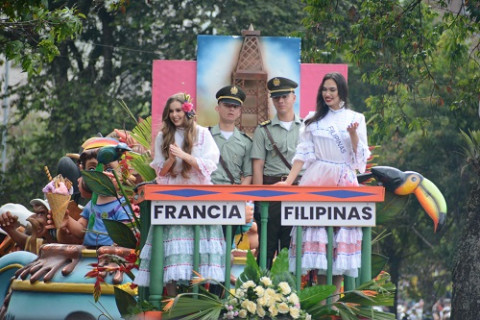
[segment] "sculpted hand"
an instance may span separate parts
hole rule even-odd
[[[18,217],[10,213],[10,211],[6,211],[0,215],[0,227],[7,232],[11,230],[15,230],[18,226]]]
[[[53,219],[51,210],[50,209],[47,215],[47,224],[45,228],[48,229],[53,229],[57,228],[55,227]],[[62,229],[68,233],[69,233],[67,226],[69,218],[69,213],[67,209],[66,212],[64,216],[64,218],[59,229]]]
[[[107,269],[98,273],[104,280],[107,275],[113,275],[113,284],[119,284],[123,282],[123,275],[126,270],[122,267],[129,262],[125,260],[132,252],[132,250],[127,248],[110,246],[104,246],[99,248],[97,252],[99,259],[98,267],[102,269],[104,268]]]
[[[43,277],[43,281],[47,282],[51,280],[59,269],[63,267],[62,272],[63,276],[70,274],[78,263],[81,256],[81,251],[86,247],[79,245],[48,244],[41,247],[39,256],[36,260],[16,271],[15,275],[16,277],[20,276],[23,281],[31,274],[30,280],[31,284]]]

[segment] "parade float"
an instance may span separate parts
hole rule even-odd
[[[39,256],[23,251],[12,253],[0,258],[1,297],[4,302],[1,311],[2,319],[68,319],[69,314],[86,314],[96,318],[103,316],[110,319],[128,318],[150,309],[164,310],[163,317],[177,319],[189,316],[193,319],[209,316],[232,318],[250,312],[248,307],[235,297],[242,294],[240,290],[287,290],[287,286],[295,295],[286,294],[285,299],[294,301],[293,318],[298,314],[304,319],[337,316],[343,319],[355,319],[362,317],[380,319],[392,319],[389,315],[370,309],[371,305],[388,305],[392,303],[392,288],[387,275],[378,276],[380,271],[372,268],[369,231],[375,224],[376,217],[383,213],[375,211],[375,202],[387,201],[394,203],[396,198],[414,194],[434,223],[434,229],[440,228],[445,221],[446,205],[441,193],[432,182],[416,172],[402,172],[394,167],[371,167],[371,172],[358,177],[361,181],[372,179],[377,186],[363,186],[355,188],[329,188],[266,186],[164,186],[143,183],[137,190],[135,197],[141,208],[142,230],[152,224],[154,229],[152,265],[156,271],[151,278],[149,292],[132,290],[131,282],[135,275],[138,244],[131,229],[120,223],[112,223],[109,233],[116,242],[131,248],[103,247],[98,250],[86,250],[83,246],[52,244],[43,246]],[[230,259],[226,261],[227,275],[225,285],[226,292],[234,292],[223,300],[204,291],[201,285],[209,280],[197,275],[190,292],[165,301],[163,292],[162,241],[162,227],[166,224],[230,223],[241,224],[244,219],[245,199],[260,201],[262,208],[262,224],[268,223],[266,200],[282,199],[285,203],[285,223],[304,225],[316,220],[323,225],[362,225],[365,233],[359,286],[346,279],[344,296],[332,305],[320,302],[331,297],[332,285],[301,288],[301,276],[289,274],[286,252],[282,252],[271,271],[265,269],[265,239],[260,239],[260,260],[259,267],[250,253],[246,258],[246,267],[236,282],[235,289],[229,287]],[[92,190],[105,193],[116,192],[110,179],[99,172],[83,172],[84,176],[91,179]],[[199,252],[196,248],[194,264],[198,268]],[[257,289],[263,279],[267,285]],[[231,231],[231,225],[227,229],[227,236]],[[388,210],[398,210],[391,205]]]
[[[353,188],[297,187],[252,185],[248,186],[163,186],[144,182],[134,188],[117,190],[109,178],[98,172],[81,172],[92,190],[98,194],[111,195],[124,194],[140,207],[140,217],[133,216],[133,227],[118,223],[107,223],[108,234],[118,246],[89,250],[79,245],[52,244],[43,246],[38,256],[24,251],[10,253],[0,258],[0,301],[3,301],[0,319],[109,319],[132,318],[154,309],[162,313],[155,318],[189,319],[246,318],[291,319],[393,319],[393,315],[374,310],[372,306],[393,305],[393,289],[382,269],[386,261],[378,262],[378,257],[371,253],[371,230],[384,215],[393,215],[401,211],[409,195],[413,193],[433,221],[435,231],[443,225],[447,209],[442,194],[432,182],[416,172],[402,171],[392,167],[374,166],[369,173],[358,177],[359,182],[370,184]],[[362,264],[359,279],[346,278],[343,296],[336,302],[331,302],[332,288],[331,271],[333,248],[328,247],[329,267],[326,286],[304,286],[300,273],[290,275],[285,251],[279,254],[272,270],[266,270],[266,232],[261,235],[258,265],[250,252],[235,260],[226,259],[225,295],[223,299],[205,292],[203,284],[209,281],[198,274],[186,292],[165,300],[163,284],[163,226],[169,224],[226,224],[227,248],[231,248],[232,225],[244,224],[246,201],[257,201],[261,208],[261,224],[268,224],[268,201],[283,201],[283,224],[299,226],[316,224],[328,227],[329,237],[333,236],[333,227],[344,225],[363,227]],[[257,124],[271,117],[271,108],[266,90],[267,69],[273,69],[298,81],[302,85],[296,112],[304,117],[309,110],[301,106],[314,105],[314,94],[323,74],[335,70],[348,75],[347,65],[317,65],[299,64],[300,39],[264,39],[266,47],[293,46],[296,52],[275,65],[264,65],[262,57],[263,50],[258,31],[248,30],[243,33],[243,40],[237,37],[225,37],[219,40],[233,44],[233,68],[225,68],[223,76],[214,78],[246,88],[250,95],[238,127],[251,134]],[[150,149],[151,136],[156,134],[160,125],[161,105],[169,93],[181,91],[195,92],[195,82],[203,85],[209,76],[208,64],[214,62],[207,49],[219,38],[199,37],[199,58],[197,62],[175,61],[154,61],[152,93],[152,118],[138,124],[131,135],[146,150]],[[138,253],[152,224],[154,230],[151,266],[153,271],[148,289],[131,286],[138,264]],[[121,158],[148,182],[155,177],[148,165],[152,158],[148,153],[140,154],[130,153],[131,159]],[[214,97],[204,86],[198,86],[197,97],[199,120],[208,125],[212,118],[205,97]],[[266,304],[258,306],[250,303],[268,290],[272,296],[280,294],[277,309],[287,308],[280,314],[265,309]],[[103,146],[105,162],[122,155],[127,149],[119,145]],[[198,270],[199,251],[197,245],[194,254],[194,270]],[[238,278],[233,289],[230,284],[231,269]],[[129,142],[127,134],[119,130],[124,142]],[[296,238],[301,240],[301,228],[297,228]],[[139,230],[142,237],[140,243],[136,235]],[[249,296],[249,302],[238,298]]]

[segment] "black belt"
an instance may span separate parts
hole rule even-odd
[[[284,181],[287,179],[288,175],[276,176],[265,176],[264,174],[263,179],[263,184],[267,185],[271,185],[276,183],[279,182]],[[292,184],[293,185],[298,185],[299,182],[301,178],[301,176],[297,176],[297,177]]]

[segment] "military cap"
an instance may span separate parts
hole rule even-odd
[[[280,77],[274,77],[267,82],[267,87],[270,92],[270,97],[274,97],[284,95],[295,91],[295,88],[299,85],[294,81],[286,78]]]
[[[246,94],[242,91],[240,87],[236,86],[226,86],[222,88],[216,93],[216,98],[219,104],[220,102],[237,105],[242,105],[246,98]]]

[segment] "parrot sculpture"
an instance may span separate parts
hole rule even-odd
[[[417,172],[411,171],[402,171],[396,168],[387,166],[374,166],[369,173],[362,174],[357,176],[359,183],[364,182],[372,178],[378,181],[388,191],[400,196],[414,194],[422,207],[434,223],[434,231],[440,230],[445,222],[447,211],[447,204],[442,194],[435,184]]]
[[[109,163],[120,159],[123,154],[124,153],[132,150],[126,143],[122,143],[117,141],[116,145],[107,145],[100,148],[97,154],[97,159],[98,163],[96,169],[96,171],[102,172],[105,165]],[[92,204],[96,204],[98,196],[95,192],[92,196]],[[95,217],[92,214],[91,217]],[[89,225],[93,222],[89,222]]]
[[[98,162],[105,165],[113,161],[119,160],[123,153],[127,152],[127,151],[131,152],[133,150],[125,143],[120,142],[115,146],[105,146],[101,148],[98,152],[97,157]]]

